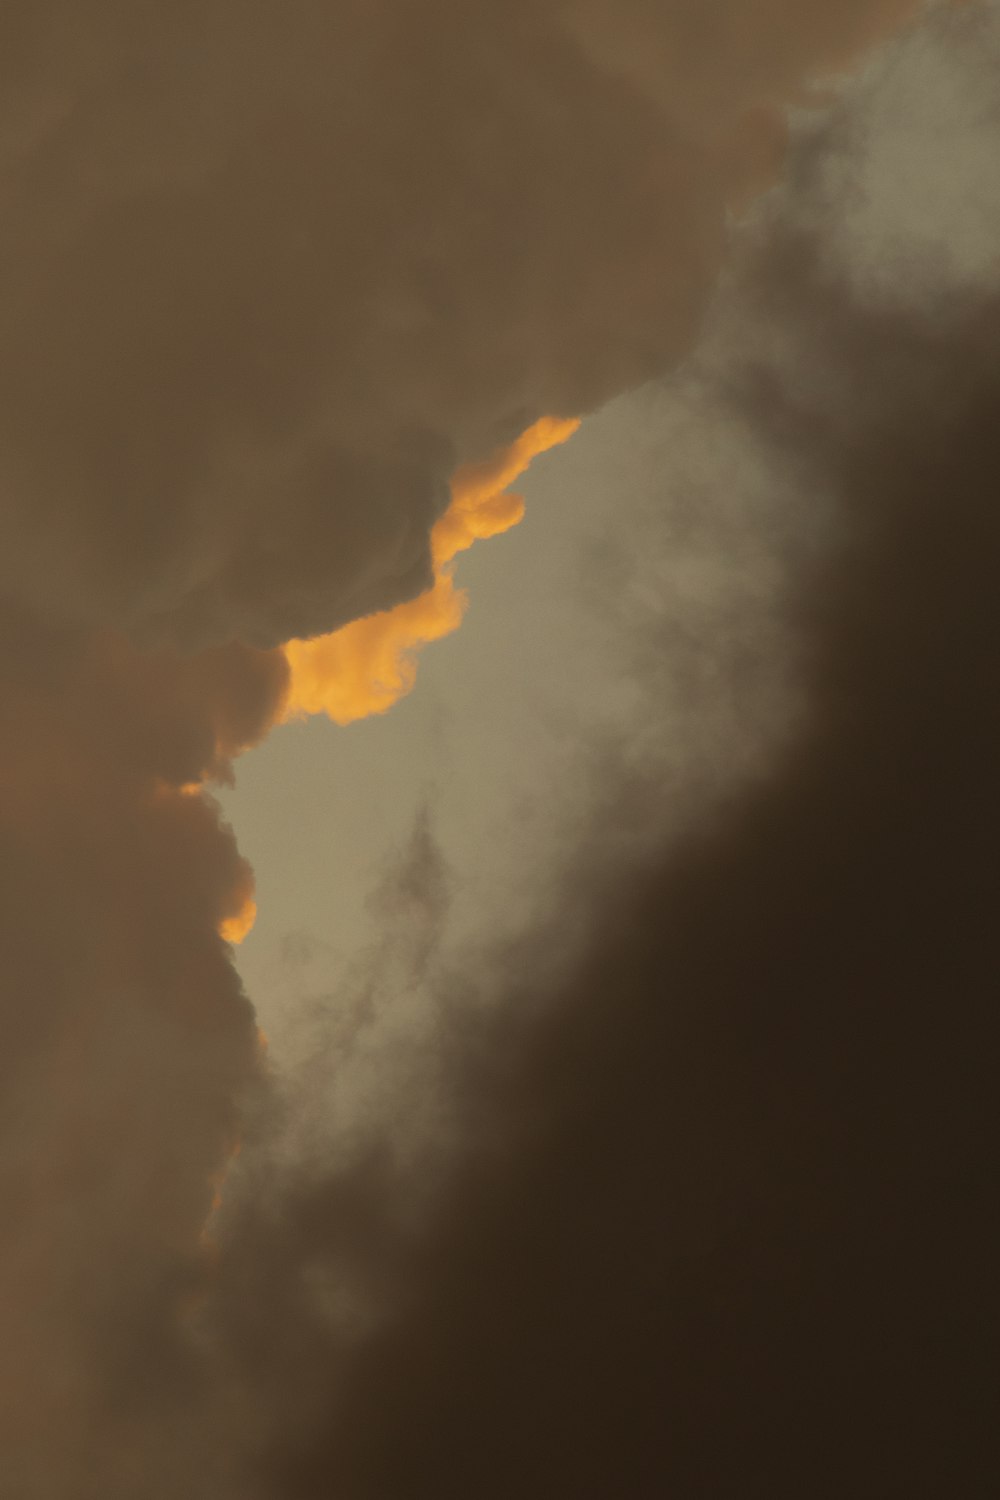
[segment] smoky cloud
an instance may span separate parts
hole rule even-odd
[[[998,652],[997,400],[999,304],[977,297],[943,321],[865,308],[821,265],[812,237],[780,221],[739,278],[745,315],[788,336],[782,356],[730,360],[722,400],[802,471],[804,505],[811,487],[836,495],[841,541],[800,577],[788,609],[803,646],[807,718],[764,782],[595,902],[587,881],[569,882],[551,930],[587,901],[594,936],[556,992],[536,993],[527,949],[495,1025],[455,1054],[465,1122],[452,1186],[421,1233],[375,1235],[400,1254],[381,1292],[392,1313],[355,1348],[319,1339],[296,1366],[292,1417],[270,1452],[273,1496],[629,1496],[987,1495],[993,1318],[990,1141],[994,1116],[999,721],[992,684]],[[324,1235],[351,1219],[314,1192],[299,1253],[322,1260]],[[578,866],[601,866],[600,823]]]
[[[525,3],[150,5],[40,1],[6,8],[0,26],[0,835],[3,851],[3,1132],[2,1489],[15,1500],[225,1500],[263,1495],[657,1491],[730,1462],[781,1485],[831,1437],[838,1353],[852,1343],[895,1401],[880,1441],[888,1480],[915,1375],[953,1367],[959,1302],[978,1282],[949,1259],[973,1204],[984,1063],[991,719],[982,690],[992,643],[986,415],[994,380],[988,307],[942,333],[855,312],[800,244],[780,239],[756,276],[770,316],[830,339],[837,402],[791,401],[782,368],[758,371],[738,399],[783,447],[849,496],[854,552],[802,599],[802,638],[814,644],[811,727],[772,783],[669,864],[622,881],[616,899],[586,908],[595,935],[580,970],[532,1021],[529,941],[503,1025],[452,1006],[438,1043],[452,1092],[453,1179],[412,1211],[393,1153],[379,1141],[336,1173],[282,1159],[256,1023],[221,934],[251,899],[251,875],[203,790],[283,715],[289,672],[278,646],[416,595],[431,579],[430,535],[457,464],[481,459],[542,415],[577,415],[661,370],[691,346],[720,263],[730,211],[773,173],[783,104],[919,7],[894,4],[729,6],[622,8],[621,48],[607,50],[609,7]],[[956,1297],[922,1306],[926,1343],[907,1343],[909,1300],[933,1260],[955,1269]],[[845,1474],[869,1413],[860,1383],[850,1431],[822,1472]],[[213,1217],[213,1197],[242,1139],[244,1195]],[[435,870],[431,839],[420,835],[407,868]]]
[[[253,891],[251,874],[209,801],[181,789],[220,771],[226,757],[263,734],[285,689],[284,658],[234,645],[203,654],[195,663],[167,655],[140,657],[114,639],[48,639],[9,611],[2,622],[6,666],[0,722],[0,845],[2,849],[3,1034],[0,1262],[6,1291],[0,1316],[0,1370],[6,1395],[0,1420],[3,1485],[12,1496],[159,1493],[145,1479],[161,1441],[142,1411],[183,1354],[178,1321],[203,1269],[198,1240],[212,1204],[211,1177],[221,1172],[240,1131],[240,1102],[259,1073],[256,1021],[218,931]]]
[[[138,637],[193,646],[239,638],[263,647],[322,632],[417,594],[432,581],[428,533],[446,504],[451,470],[509,440],[540,416],[575,416],[651,376],[690,344],[719,262],[728,207],[768,174],[782,130],[779,109],[802,79],[826,71],[918,7],[895,0],[835,4],[702,5],[696,24],[682,7],[439,0],[421,6],[363,1],[140,6],[36,0],[7,9],[0,33],[3,165],[0,403],[3,447],[0,590],[43,620],[121,626]],[[617,69],[602,45],[608,29],[633,40],[662,86],[655,99]]]

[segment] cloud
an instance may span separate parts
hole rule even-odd
[[[381,1146],[334,1180],[261,1176],[273,1195],[233,1213],[234,1241],[203,1242],[215,1184],[252,1123],[264,1066],[255,1019],[223,937],[251,899],[250,873],[200,784],[215,780],[286,712],[290,668],[280,647],[418,598],[433,580],[433,540],[455,470],[511,443],[538,418],[584,412],[662,369],[691,345],[721,258],[729,208],[762,179],[793,72],[822,72],[902,13],[894,4],[846,7],[786,56],[793,4],[759,9],[761,64],[723,110],[733,70],[671,105],[647,61],[704,82],[713,50],[650,10],[626,17],[631,37],[652,26],[641,78],[592,55],[602,12],[533,4],[250,3],[135,7],[41,0],[6,10],[0,25],[0,492],[0,823],[5,973],[2,1270],[8,1298],[0,1332],[4,1482],[20,1500],[243,1495],[260,1439],[272,1446],[253,1482],[302,1489],[454,1486],[486,1456],[481,1495],[536,1451],[523,1416],[550,1347],[572,1356],[579,1311],[598,1290],[595,1247],[621,1272],[607,1214],[587,1219],[608,1185],[619,1225],[644,1201],[639,1160],[615,1149],[630,1118],[676,1140],[705,1126],[698,1095],[718,1103],[699,1172],[668,1156],[678,1213],[731,1179],[737,1205],[753,1196],[725,1163],[753,1158],[754,1078],[686,1033],[669,1041],[678,1089],[640,1087],[664,1058],[644,1000],[664,984],[704,983],[725,1011],[726,948],[785,978],[804,940],[793,923],[777,947],[763,938],[779,853],[809,939],[833,939],[830,913],[875,920],[846,861],[844,789],[874,786],[918,709],[896,682],[894,644],[912,628],[921,644],[921,756],[896,801],[867,798],[875,874],[923,871],[928,895],[908,881],[925,963],[892,978],[919,997],[960,918],[943,898],[976,893],[946,863],[947,845],[992,808],[978,761],[936,732],[935,701],[959,724],[971,676],[934,677],[928,598],[962,631],[975,590],[950,588],[948,546],[897,550],[904,625],[871,602],[884,549],[876,534],[852,585],[852,618],[882,630],[858,682],[836,610],[820,702],[836,733],[788,772],[800,800],[778,789],[686,865],[683,889],[665,873],[620,911],[617,940],[601,917],[573,1026],[497,1042],[481,1091],[475,1037],[460,1027],[459,1099],[495,1154],[464,1177],[425,1243],[399,1215],[398,1174]],[[932,825],[942,859],[920,867],[904,818],[938,771],[962,794]],[[573,1381],[547,1417],[557,1459],[571,1417],[609,1411],[593,1364],[594,1402],[572,1406]],[[843,739],[852,694],[885,707],[871,735]],[[738,912],[745,879],[756,895],[724,946],[715,941],[720,889]],[[610,1451],[576,1438],[581,1486],[597,1486]],[[815,414],[766,404],[759,412],[834,443]],[[960,369],[925,377],[959,422]],[[639,1313],[625,1296],[623,1318],[595,1344],[610,1361]],[[806,1162],[810,1115],[782,1114],[775,1110]],[[718,5],[716,43],[741,41],[734,8]],[[832,862],[809,866],[801,837],[829,839]],[[504,1143],[522,1104],[538,1142]],[[713,1198],[690,1243],[716,1245]],[[702,1324],[688,1323],[679,1346],[703,1361]],[[746,1051],[781,1028],[766,1009]],[[831,1057],[854,1058],[831,1019]],[[603,995],[621,1002],[617,1026],[607,1026]],[[891,938],[911,908],[888,906]]]
[[[0,1321],[0,1365],[8,1394],[0,1421],[5,1483],[13,1496],[156,1493],[143,1477],[166,1434],[148,1420],[170,1371],[185,1365],[182,1308],[199,1275],[198,1238],[211,1202],[210,1174],[221,1166],[239,1129],[240,1101],[258,1075],[257,1023],[217,930],[246,901],[251,874],[209,801],[185,790],[266,729],[286,689],[284,658],[231,645],[188,662],[171,655],[140,657],[117,640],[45,641],[34,627],[7,613],[2,626],[7,666],[0,730],[0,838],[3,844],[3,1087],[5,1126],[0,1162],[5,1210],[0,1256],[8,1296]]]
[[[560,906],[518,952],[494,1022],[471,1024],[452,1056],[452,1098],[461,1102],[450,1190],[422,1226],[392,1224],[393,1176],[376,1152],[346,1206],[314,1183],[286,1208],[299,1268],[319,1265],[334,1282],[346,1224],[382,1272],[370,1294],[381,1317],[353,1344],[331,1312],[256,1318],[257,1349],[295,1348],[269,1398],[280,1429],[265,1469],[275,1496],[532,1496],[977,1493],[988,1448],[990,1140],[993,1099],[998,720],[990,685],[998,648],[995,406],[1000,385],[997,297],[978,294],[945,318],[860,303],[792,218],[776,221],[735,278],[727,359],[703,369],[722,419],[748,423],[810,492],[834,499],[835,541],[801,571],[786,608],[800,645],[806,715],[766,776],[674,846],[601,883],[606,838],[599,818],[586,834]],[[581,957],[559,984],[539,991],[531,978],[561,926],[584,903],[591,929]],[[288,1281],[280,1229],[269,1242],[269,1277]],[[237,1265],[253,1251],[236,1235]]]
[[[133,11],[99,0],[67,8],[33,0],[9,13],[3,79],[4,202],[2,256],[0,591],[46,621],[120,626],[140,639],[194,646],[238,638],[261,647],[319,634],[416,596],[433,581],[428,535],[448,503],[448,480],[456,465],[480,459],[544,415],[578,415],[656,373],[690,345],[720,262],[728,206],[761,176],[755,119],[773,143],[781,106],[804,76],[825,71],[916,7],[900,3],[704,5],[698,25],[680,7],[519,3],[341,4],[212,1],[195,12],[162,6]],[[604,44],[610,31],[655,74],[660,92],[638,91]]]
[[[290,641],[285,648],[291,675],[287,714],[292,717],[323,712],[342,726],[373,714],[384,713],[413,688],[416,678],[416,654],[423,646],[458,629],[468,598],[453,582],[452,560],[478,540],[503,533],[523,519],[524,503],[508,489],[537,455],[568,439],[580,424],[572,419],[545,419],[541,420],[488,461],[459,470],[451,481],[451,502],[430,533],[435,580],[427,592],[390,610],[353,621],[332,634],[307,641]]]
[[[829,85],[831,79],[856,64],[861,53],[928,8],[913,0],[835,0],[826,6],[792,5],[785,0],[712,0],[704,6],[662,5],[655,0],[626,0],[613,10],[604,0],[571,0],[566,8],[570,24],[592,56],[643,85],[656,99],[700,135],[726,132],[744,113]]]

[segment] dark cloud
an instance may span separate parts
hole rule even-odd
[[[772,784],[665,868],[623,881],[614,901],[582,907],[595,930],[584,967],[547,1006],[552,1022],[496,1027],[454,1005],[436,1043],[452,1070],[460,1159],[452,1192],[419,1203],[384,1140],[331,1176],[266,1145],[256,1022],[218,929],[249,897],[250,873],[198,782],[215,779],[277,719],[287,680],[279,644],[415,593],[427,578],[427,536],[456,461],[484,452],[542,412],[582,411],[661,369],[690,345],[719,262],[729,206],[767,175],[791,78],[829,69],[910,7],[759,5],[746,87],[731,66],[746,39],[741,11],[716,4],[704,32],[640,5],[622,19],[623,55],[599,60],[607,17],[597,5],[319,3],[131,6],[39,0],[0,19],[0,816],[4,982],[2,1268],[3,1484],[14,1500],[223,1499],[274,1483],[284,1495],[637,1490],[730,1462],[782,1485],[799,1451],[815,1461],[827,1409],[851,1427],[822,1474],[859,1451],[876,1376],[885,1377],[888,1446],[917,1373],[949,1368],[959,1300],[978,1284],[949,1257],[972,1198],[980,1089],[991,818],[988,606],[992,513],[982,501],[992,311],[935,337],[888,320],[862,325],[791,251],[775,260],[773,314],[830,343],[846,374],[833,404],[787,401],[779,374],[759,371],[745,409],[849,496],[854,553],[803,604],[802,629],[815,646],[813,728]],[[396,934],[382,977],[427,971],[448,885],[424,828],[385,911]],[[241,1132],[247,1140],[246,1196],[204,1234],[216,1183]],[[935,1256],[955,1275],[954,1297],[909,1297]]]
[[[780,224],[741,279],[748,315],[788,334],[784,353],[731,363],[725,400],[801,472],[804,505],[812,488],[837,496],[840,544],[800,576],[789,611],[802,644],[808,717],[765,782],[595,902],[587,880],[568,884],[564,911],[588,901],[593,937],[556,994],[533,993],[527,949],[501,1016],[479,1041],[463,1036],[456,1083],[467,1120],[452,1187],[425,1230],[407,1242],[382,1220],[375,1242],[400,1254],[380,1292],[391,1315],[356,1348],[319,1338],[291,1367],[293,1415],[272,1453],[272,1494],[289,1497],[634,1495],[793,1496],[989,1494],[992,1238],[989,1234],[998,964],[995,945],[1000,727],[992,684],[998,654],[996,452],[999,306],[978,299],[943,323],[863,309],[817,265],[815,242]],[[324,1234],[353,1220],[313,1191],[301,1257],[323,1259]],[[599,829],[578,856],[582,870],[601,863]]]
[[[656,0],[625,0],[613,9],[603,0],[573,0],[565,7],[570,26],[593,57],[636,81],[701,136],[729,127],[745,110],[779,97],[803,96],[828,84],[831,76],[856,63],[859,52],[927,8],[910,0],[886,0],[874,5],[865,0],[832,0],[827,6],[791,5],[785,0],[712,0],[706,5],[662,5]]]
[[[262,645],[323,631],[417,593],[429,582],[428,529],[448,501],[447,480],[457,461],[482,455],[542,414],[577,414],[654,374],[690,344],[717,267],[728,206],[768,169],[782,127],[775,113],[801,74],[821,71],[915,7],[897,0],[844,4],[705,5],[705,23],[681,22],[686,8],[539,3],[443,0],[424,5],[213,0],[200,8],[30,1],[8,10],[3,25],[3,199],[0,391],[5,502],[0,522],[0,589],[46,619],[125,626],[139,635],[194,645],[237,637]],[[631,37],[663,87],[654,98],[576,40],[578,10],[585,24]],[[733,67],[750,49],[752,74]]]
[[[198,1241],[212,1202],[211,1177],[222,1170],[240,1129],[241,1101],[259,1074],[255,1017],[217,930],[253,890],[250,872],[208,800],[181,794],[179,787],[222,770],[225,757],[264,732],[284,688],[284,659],[235,646],[202,655],[194,666],[166,656],[139,657],[115,641],[46,641],[26,622],[10,616],[2,626],[21,673],[6,673],[0,728],[0,827],[4,982],[0,1015],[3,1029],[0,1264],[9,1293],[0,1316],[0,1366],[7,1395],[0,1421],[4,1484],[11,1497],[160,1494],[144,1477],[151,1464],[175,1474],[158,1450],[171,1444],[155,1418],[158,1400],[184,1364],[184,1310],[205,1267]]]

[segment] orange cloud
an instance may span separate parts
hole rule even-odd
[[[247,897],[238,912],[222,921],[219,927],[219,932],[224,941],[236,945],[242,942],[252,928],[256,919],[257,911],[256,901],[251,897]]]
[[[257,913],[257,905],[255,899],[255,884],[252,868],[247,861],[242,860],[228,896],[228,909],[218,922],[218,931],[223,940],[234,945],[241,943],[253,927]]]
[[[454,584],[451,566],[456,556],[477,540],[497,535],[519,523],[525,510],[521,498],[509,492],[509,485],[525,471],[534,457],[568,440],[578,427],[579,421],[544,418],[525,432],[517,441],[490,460],[460,469],[453,478],[451,505],[432,530],[431,544],[436,579],[431,589],[414,600],[353,622],[337,632],[311,640],[289,642],[284,648],[292,672],[286,719],[324,712],[339,725],[384,712],[410,691],[416,678],[416,654],[426,644],[457,630],[467,605],[467,595]]]

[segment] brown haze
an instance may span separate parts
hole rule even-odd
[[[216,779],[287,711],[285,644],[414,599],[433,583],[432,537],[458,466],[488,459],[542,417],[573,417],[661,372],[691,348],[723,255],[731,211],[774,175],[786,105],[921,7],[896,0],[672,4],[540,0],[182,3],[34,0],[7,5],[0,20],[0,814],[4,1014],[0,1354],[0,1493],[15,1500],[418,1496],[988,1494],[965,1477],[985,1416],[980,1205],[995,907],[995,512],[992,474],[996,309],[981,305],[942,328],[864,312],[780,226],[742,291],[802,335],[801,366],[738,371],[730,398],[819,484],[842,496],[845,554],[803,587],[797,623],[808,665],[809,723],[768,782],[668,861],[655,858],[601,899],[602,819],[584,836],[565,910],[590,902],[591,948],[559,992],[532,1006],[533,944],[513,956],[505,1021],[455,1024],[442,1041],[464,1152],[422,1218],[380,1154],[337,1177],[302,1174],[266,1151],[261,1042],[220,931],[247,909],[251,877],[199,783]],[[389,905],[433,921],[443,884],[425,828]],[[247,1191],[212,1235],[203,1233],[220,1173],[248,1130]]]

